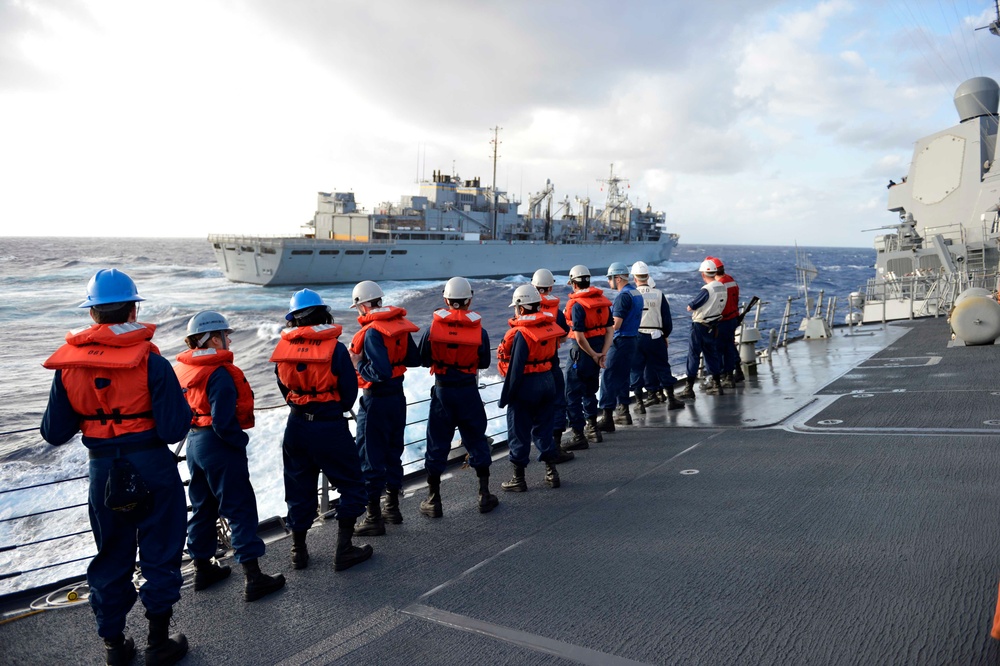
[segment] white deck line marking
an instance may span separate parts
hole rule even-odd
[[[536,651],[571,660],[590,666],[645,666],[644,662],[635,661],[584,647],[463,616],[420,604],[413,604],[401,610],[402,612],[422,619],[455,629],[482,635]]]
[[[532,539],[544,530],[547,531],[552,525],[561,521],[570,516],[574,515],[585,508],[586,504],[579,506],[565,515],[533,533],[474,565],[457,576],[434,587],[418,597],[417,602],[425,601],[438,592],[459,581],[470,574]],[[722,434],[725,430],[721,430],[710,435],[703,440],[687,448],[621,485],[610,490],[602,495],[599,499],[605,499],[615,493],[621,488],[636,480],[653,473],[683,455],[693,450],[702,444]]]
[[[323,640],[279,662],[277,666],[303,666],[309,664],[328,664],[343,658],[352,652],[380,638],[408,620],[406,616],[390,606],[384,606]]]

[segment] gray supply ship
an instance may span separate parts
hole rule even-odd
[[[562,273],[578,263],[602,269],[621,256],[630,263],[639,260],[656,263],[668,260],[679,236],[665,231],[665,213],[635,207],[624,190],[625,180],[614,174],[613,165],[608,179],[601,181],[609,192],[603,209],[592,208],[589,198],[577,199],[578,211],[574,213],[568,198],[555,203],[552,182],[529,199],[527,216],[518,212],[520,203],[502,191],[483,186],[479,179],[465,180],[435,171],[430,181],[422,181],[419,196],[403,196],[399,203],[383,203],[370,213],[358,208],[353,192],[319,192],[317,210],[303,237],[257,237],[209,235],[216,258],[226,277],[232,281],[266,285],[291,285],[353,283],[359,279],[384,280],[447,279],[458,274],[468,277],[500,277],[515,274],[531,274],[540,266]]]
[[[997,288],[998,244],[1000,234],[1000,166],[997,162],[997,113],[1000,88],[993,79],[978,76],[962,83],[953,96],[960,123],[916,141],[909,171],[898,183],[889,180],[888,209],[899,216],[898,223],[884,227],[892,232],[875,238],[877,275],[868,282],[862,321],[875,322],[950,314],[958,295],[971,287],[992,291]]]

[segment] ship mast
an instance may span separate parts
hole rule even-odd
[[[502,128],[496,126],[490,130],[494,132],[494,136],[490,143],[493,145],[493,174],[492,197],[492,236],[494,240],[497,239],[497,220],[498,208],[497,193],[496,176],[497,168],[498,146],[501,143],[498,138],[498,133]]]
[[[622,234],[626,243],[631,242],[631,227],[630,220],[632,207],[627,195],[619,188],[620,184],[628,185],[628,180],[615,176],[613,171],[614,163],[610,167],[610,177],[606,180],[599,179],[598,182],[608,187],[608,194],[605,207],[600,216],[601,222],[613,226],[616,217],[620,225]]]

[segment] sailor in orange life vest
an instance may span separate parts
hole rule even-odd
[[[319,473],[323,472],[339,493],[336,513],[339,529],[334,561],[334,571],[342,571],[371,558],[373,550],[370,545],[359,547],[352,545],[356,519],[363,513],[366,498],[359,456],[344,413],[350,410],[357,397],[357,378],[346,347],[338,340],[343,328],[335,323],[329,309],[315,290],[303,289],[291,297],[285,328],[270,360],[275,363],[278,386],[290,409],[282,444],[285,496],[288,509],[287,524],[293,533],[291,560],[294,569],[307,569],[310,558],[306,542],[308,532],[317,516],[317,488]]]
[[[740,324],[739,313],[739,287],[734,278],[726,273],[724,265],[721,259],[707,256],[706,260],[710,260],[716,265],[717,270],[715,279],[726,287],[727,293],[727,299],[718,328],[720,351],[722,363],[721,384],[723,388],[735,388],[736,383],[744,381],[744,377],[740,361],[739,352],[735,342],[735,333]]]
[[[552,359],[557,353],[557,340],[563,333],[552,315],[540,311],[541,297],[532,285],[523,285],[514,290],[510,307],[514,308],[515,316],[510,322],[510,327],[497,349],[498,370],[505,379],[497,406],[507,407],[506,416],[508,431],[509,457],[514,467],[512,479],[500,485],[506,491],[523,492],[527,490],[524,472],[530,458],[530,449],[532,440],[540,453],[538,459],[545,464],[545,483],[552,488],[560,487],[560,479],[555,462],[559,454],[552,437],[555,388],[551,373]]]
[[[600,443],[604,439],[597,425],[598,404],[597,399],[601,368],[605,366],[606,350],[611,347],[613,331],[612,304],[600,288],[591,286],[591,273],[587,266],[577,265],[570,270],[569,284],[572,290],[565,309],[565,317],[571,326],[569,358],[570,364],[566,372],[567,417],[574,434],[573,448],[588,448],[589,442]],[[578,446],[578,436],[581,432],[586,436],[586,445]]]
[[[151,341],[156,326],[135,321],[141,299],[131,278],[116,269],[102,269],[88,282],[86,300],[79,307],[88,308],[95,324],[66,334],[66,343],[42,365],[56,370],[40,432],[49,444],[64,444],[82,431],[82,442],[89,451],[89,514],[98,552],[88,566],[91,606],[96,616],[99,635],[105,640],[107,663],[125,664],[134,658],[134,640],[124,636],[126,617],[138,597],[132,581],[138,545],[144,582],[137,593],[146,609],[149,629],[146,663],[172,664],[187,654],[188,644],[183,634],[168,635],[173,606],[179,599],[182,582],[181,563],[185,537],[186,499],[175,456],[167,445],[183,440],[191,423],[191,412],[170,364]],[[123,479],[126,492],[120,493],[118,481]]]
[[[357,371],[359,385],[363,390],[356,422],[356,440],[368,497],[367,514],[357,530],[358,535],[375,536],[386,534],[384,523],[399,524],[404,520],[398,506],[403,478],[402,460],[406,412],[406,400],[403,389],[403,378],[406,368],[420,365],[420,356],[411,334],[420,329],[405,318],[406,311],[398,306],[382,306],[383,293],[378,284],[372,281],[364,281],[357,284],[352,293],[352,308],[357,308],[362,328],[353,337],[349,349]],[[385,511],[380,510],[380,497],[386,492]]]
[[[470,311],[473,294],[470,282],[463,277],[453,277],[445,284],[443,295],[446,307],[435,311],[430,326],[423,331],[418,343],[422,364],[430,368],[435,380],[428,414],[425,465],[429,489],[428,496],[420,505],[420,513],[430,517],[441,517],[443,513],[440,491],[441,474],[445,468],[456,428],[469,455],[470,465],[476,472],[479,481],[478,504],[480,513],[491,512],[499,503],[497,497],[489,492],[491,452],[486,436],[487,420],[477,381],[478,370],[489,368],[491,361],[489,336],[483,328],[480,314]]]
[[[567,424],[566,412],[565,381],[558,354],[553,359],[551,371],[556,390],[554,406],[553,436],[559,457],[553,462],[557,464],[565,463],[575,457],[569,445],[563,446],[562,437]],[[563,334],[557,342],[558,347],[562,345],[570,331],[565,315],[559,308],[560,298],[551,294],[556,280],[549,269],[539,268],[533,275],[531,283],[537,290],[542,298],[541,311],[552,314],[556,319],[557,325],[562,329]],[[577,438],[573,440],[576,449],[585,448]],[[586,444],[586,439],[581,434],[582,444]]]
[[[258,518],[255,494],[250,481],[246,448],[250,439],[244,430],[254,427],[254,395],[242,371],[233,364],[233,352],[229,350],[231,327],[223,315],[213,311],[201,311],[189,320],[185,340],[188,350],[178,355],[175,370],[192,412],[192,428],[186,443],[187,461],[190,474],[189,495],[193,511],[188,523],[188,550],[195,564],[194,590],[203,590],[230,576],[230,566],[219,566],[213,559],[217,550],[217,521],[220,515],[228,519],[236,561],[241,564],[245,575],[244,600],[250,602],[283,588],[285,581],[283,575],[270,576],[261,572],[258,561],[265,553],[264,541],[257,535]]]

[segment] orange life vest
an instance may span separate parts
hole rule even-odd
[[[392,369],[392,378],[403,376],[406,370],[405,361],[408,348],[409,334],[418,331],[418,327],[405,318],[406,310],[395,306],[387,306],[371,310],[367,315],[357,317],[358,321],[363,327],[353,336],[349,351],[355,354],[362,354],[365,335],[369,328],[373,329],[382,335]],[[363,389],[371,388],[372,383],[362,378],[359,373],[358,378],[359,387]]]
[[[548,294],[541,295],[541,304],[540,308],[542,312],[550,313],[555,317],[559,309],[559,305],[560,301],[559,297]]]
[[[331,362],[343,328],[339,325],[327,324],[305,327],[298,327],[282,330],[280,340],[269,360],[276,363],[279,380],[289,391],[286,398],[288,402],[297,405],[304,405],[311,402],[322,402],[339,401],[338,376],[332,372]]]
[[[727,274],[725,274],[715,279],[720,283],[724,284],[727,290],[727,300],[721,316],[722,321],[729,320],[737,317],[739,313],[739,288],[734,278]]]
[[[236,418],[241,428],[246,430],[254,427],[254,394],[243,372],[233,364],[233,351],[210,348],[187,350],[175,357],[178,363],[174,368],[188,403],[193,410],[192,427],[204,427],[212,425],[211,404],[209,400],[207,387],[210,376],[220,366],[224,367],[233,379],[237,391],[236,408]]]
[[[460,372],[475,375],[479,364],[479,348],[482,343],[482,327],[481,316],[475,312],[442,308],[435,311],[429,330],[432,362],[430,372],[435,375],[444,374],[451,368]]]
[[[501,376],[506,376],[511,358],[515,334],[521,332],[528,347],[528,358],[524,369],[524,373],[535,373],[548,372],[552,367],[552,361],[557,353],[557,340],[565,333],[557,324],[554,316],[549,313],[540,312],[525,315],[509,320],[510,327],[497,349],[498,367]]]
[[[587,338],[603,336],[606,332],[608,317],[612,303],[603,294],[603,289],[591,286],[589,288],[571,293],[564,312],[565,317],[569,326],[573,331],[572,314],[573,304],[579,304],[585,308],[585,322],[583,331]]]
[[[152,398],[148,385],[148,355],[160,351],[150,341],[156,328],[153,324],[131,322],[118,324],[95,324],[66,334],[66,343],[43,363],[45,368],[62,370],[62,381],[72,408],[81,418],[80,430],[85,437],[108,439],[130,433],[146,432],[155,428],[152,409]]]

